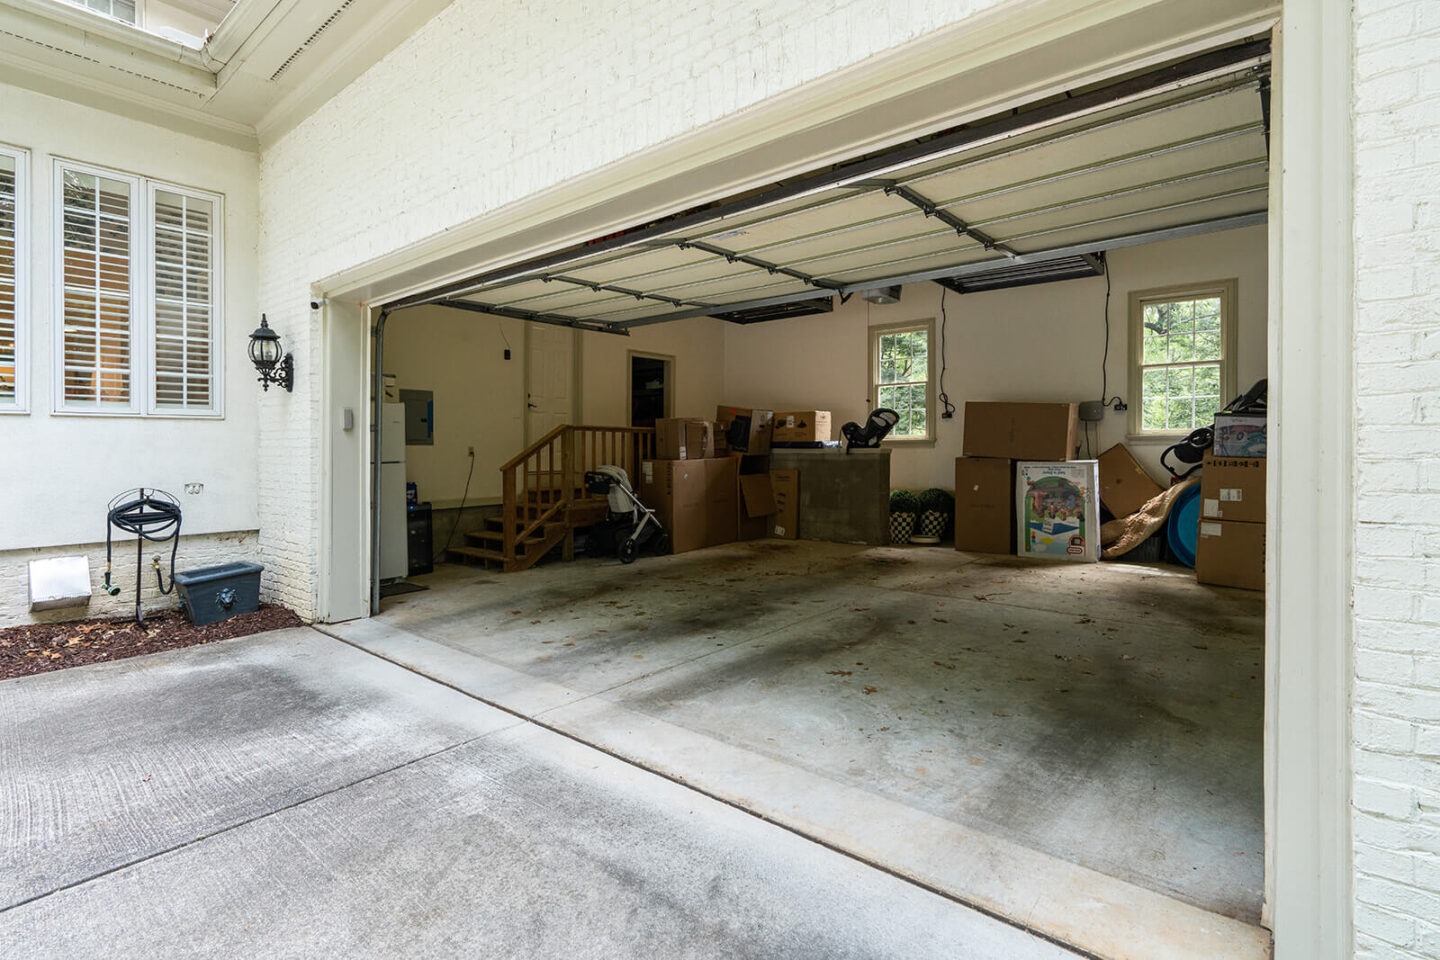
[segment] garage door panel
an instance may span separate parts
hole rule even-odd
[[[755,269],[744,264],[732,263],[721,257],[702,253],[703,260],[690,266],[645,275],[624,277],[613,281],[621,286],[648,291],[654,291],[686,284],[726,278],[744,274]]]
[[[624,301],[633,301],[634,297],[607,291],[595,292],[585,287],[555,281],[548,285],[549,294],[515,301],[508,301],[504,304],[512,307],[540,312],[558,312],[567,313],[574,308],[593,303],[603,303],[617,300]]]
[[[1104,247],[1103,241],[1130,234],[1159,230],[1217,219],[1254,213],[1264,213],[1267,209],[1267,197],[1263,188],[1253,193],[1221,200],[1211,200],[1201,204],[1147,212],[1143,211],[1098,223],[1084,223],[1067,226],[1063,225],[1026,235],[1018,235],[1006,242],[1018,252],[1028,253],[1093,242],[1098,250]]]
[[[1039,146],[987,159],[977,159],[1014,145],[978,150],[973,158],[952,158],[955,169],[919,178],[902,177],[907,184],[928,196],[955,196],[1000,188],[1010,184],[1054,174],[1061,171],[1103,163],[1120,155],[1152,150],[1193,139],[1196,135],[1261,123],[1262,119],[1258,95],[1252,85],[1223,95],[1131,119],[1117,126],[1101,127],[1044,142]]]
[[[957,267],[991,260],[999,267],[1011,262],[1008,258],[978,246],[967,250],[948,252],[881,262],[872,261],[856,268],[834,274],[832,278],[847,285],[862,284],[872,280],[883,281],[887,279],[913,273],[921,273],[952,266]]]
[[[1029,211],[1038,211],[1082,203],[1088,205],[1124,202],[1127,198],[1171,193],[1188,189],[1190,195],[1223,192],[1241,183],[1253,183],[1267,178],[1268,161],[1262,156],[1241,159],[1221,166],[1200,169],[1179,167],[1144,178],[1130,178],[1121,170],[1104,171],[1075,182],[1051,184],[996,198],[950,205],[946,209],[971,223],[980,224],[1005,222]]]
[[[871,264],[895,262],[918,257],[937,254],[958,255],[982,248],[974,241],[959,236],[951,230],[940,234],[893,243],[878,247],[859,248],[812,260],[799,262],[798,268],[810,274],[833,279],[838,275]]]
[[[896,200],[897,212],[886,220],[853,225],[825,235],[804,237],[757,251],[755,255],[784,265],[796,265],[865,248],[878,248],[901,242],[909,242],[932,237],[953,235],[953,231],[939,221],[925,217],[916,209]]]
[[[847,189],[843,194],[832,190],[821,198],[815,198],[808,207],[775,219],[707,234],[704,239],[708,242],[732,251],[757,254],[768,247],[800,237],[828,233],[853,224],[882,219],[903,212],[903,204],[875,190],[858,193]]]
[[[608,259],[582,265],[562,268],[554,272],[578,279],[599,283],[622,283],[622,278],[646,275],[706,262],[709,258],[702,251],[684,250],[675,246],[652,246],[648,245]]]
[[[700,300],[711,303],[724,303],[816,289],[809,284],[779,274],[773,275],[761,270],[756,270],[746,275],[664,289],[659,292],[678,298]]]
[[[493,304],[504,304],[555,292],[553,286],[537,280],[528,280],[516,283],[502,284],[491,287],[483,287],[466,295],[466,298]]]

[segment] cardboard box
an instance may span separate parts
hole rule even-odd
[[[773,491],[769,483],[770,457],[766,455],[732,454],[730,458],[736,465],[736,492],[734,500],[737,530],[736,539],[743,541],[765,538],[769,535],[770,517],[775,511]]]
[[[669,460],[706,459],[715,457],[714,424],[709,421],[679,418],[665,418],[656,421],[656,458]]]
[[[725,435],[728,453],[766,454],[770,451],[773,434],[774,411],[724,406],[718,406],[716,419]]]
[[[1019,462],[1016,469],[1017,556],[1038,557],[1091,562],[1098,561],[1100,533],[1097,460],[1062,462]]]
[[[1266,457],[1267,441],[1267,418],[1264,413],[1256,414],[1245,413],[1237,414],[1217,413],[1214,422],[1213,453],[1218,456],[1261,458]]]
[[[714,444],[714,455],[717,457],[724,457],[729,455],[729,450],[724,425],[717,422],[712,422],[712,428]]]
[[[770,520],[770,535],[775,538],[788,539],[798,539],[799,485],[800,470],[790,470],[772,470],[770,474],[772,488],[776,509]]]
[[[1201,519],[1196,552],[1196,575],[1199,583],[1263,591],[1265,584],[1265,524],[1225,520],[1221,521]]]
[[[1016,548],[1015,495],[1015,462],[1007,459],[959,457],[955,463],[955,545],[957,550],[982,553],[1011,554]]]
[[[639,493],[642,502],[655,511],[671,538],[673,552],[677,553],[732,542],[736,539],[737,504],[736,463],[733,459],[708,459],[704,460],[646,460],[641,463]]]
[[[830,411],[786,411],[775,414],[772,440],[776,443],[809,443],[832,440],[832,417]]]
[[[966,402],[964,414],[963,456],[1050,462],[1069,460],[1075,456],[1078,431],[1078,405],[1073,403]]]
[[[1262,458],[1240,458],[1222,457],[1206,454],[1201,481],[1201,519],[1264,523],[1266,517],[1266,460]]]
[[[1163,493],[1164,488],[1154,480],[1123,444],[1116,444],[1101,454],[1098,461],[1099,467],[1100,500],[1116,519],[1126,518],[1136,512],[1151,499]]]

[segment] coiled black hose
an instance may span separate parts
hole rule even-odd
[[[143,564],[144,543],[173,540],[170,568],[170,585],[166,587],[157,556],[153,563],[158,587],[162,595],[169,595],[175,587],[174,576],[182,517],[179,501],[166,491],[138,488],[118,495],[108,505],[106,546],[107,554],[104,588],[109,595],[118,596],[121,589],[111,584],[112,535],[115,528],[137,537],[137,575],[135,608],[137,623],[143,623],[140,575]]]

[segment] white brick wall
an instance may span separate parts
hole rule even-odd
[[[604,16],[581,16],[568,0],[457,0],[262,156],[261,305],[296,355],[299,382],[292,396],[272,392],[263,399],[260,492],[267,589],[307,617],[313,612],[320,499],[319,364],[311,360],[319,329],[306,307],[311,283],[670,138],[876,53],[998,4],[1003,0],[754,0],[722,4],[677,4],[656,0],[623,0],[608,5]]]
[[[112,598],[103,591],[105,564],[105,543],[0,552],[0,628],[34,622],[45,622],[94,617],[121,617],[133,614],[136,556],[134,539],[116,540],[113,549],[112,583],[121,587],[121,595]],[[88,606],[30,613],[28,609],[28,562],[32,560],[84,554],[90,566],[92,598]],[[181,537],[175,569],[184,570],[233,561],[258,561],[260,552],[257,531]],[[161,595],[156,585],[151,558],[159,554],[167,585],[170,577],[170,543],[148,543],[144,552],[144,566],[141,572],[143,608],[147,611],[173,608],[177,602],[176,594]]]
[[[1402,960],[1440,957],[1440,563],[1440,468],[1433,460],[1440,446],[1440,197],[1435,186],[1440,177],[1440,4],[1429,0],[1356,0],[1355,195],[1357,458],[1354,590],[1353,813],[1356,956]]]

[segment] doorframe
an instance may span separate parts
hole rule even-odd
[[[664,363],[664,418],[673,418],[675,400],[673,387],[676,373],[676,356],[633,349],[627,351],[625,367],[626,426],[633,422],[633,361],[636,357],[660,360]]]
[[[531,334],[536,325],[532,322],[526,320],[523,324],[522,361],[522,406],[524,444],[528,446],[539,438],[531,435],[529,416],[530,387],[531,383],[529,366],[531,350]],[[571,370],[570,423],[577,423],[582,408],[580,396],[581,383],[580,370],[580,359],[581,339],[577,330],[571,329]]]
[[[1351,132],[1349,114],[1330,105],[1349,102],[1353,21],[1347,0],[1284,0],[1285,37],[1274,35],[1276,88],[1270,227],[1270,370],[1275,384],[1267,558],[1265,741],[1266,891],[1264,921],[1275,933],[1276,960],[1339,960],[1350,953],[1353,868],[1349,821],[1350,570],[1352,565],[1353,342]],[[1226,3],[1223,23],[1200,15],[1219,9],[1172,0],[1131,0],[1077,8],[1067,0],[1039,0],[975,17],[746,109],[621,161],[534,194],[492,215],[334,275],[319,286],[378,304],[395,300],[460,276],[582,242],[615,228],[737,192],[867,149],[891,145],[943,126],[937,91],[943,86],[946,123],[1060,92],[1078,78],[1050,62],[1044,76],[1025,77],[1007,64],[1008,92],[985,86],[987,67],[1084,34],[1091,77],[1122,64],[1136,68],[1263,32],[1275,24],[1280,7],[1256,10]],[[956,105],[954,90],[971,92],[972,102]]]

